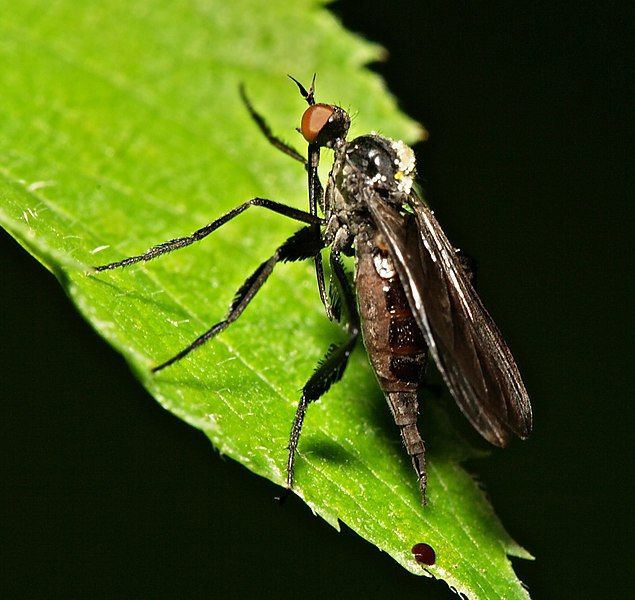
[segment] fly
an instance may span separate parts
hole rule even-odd
[[[241,96],[253,120],[272,145],[304,165],[308,175],[309,211],[300,210],[260,197],[250,199],[194,233],[153,246],[144,253],[94,268],[102,272],[149,260],[201,240],[252,206],[258,206],[305,224],[251,274],[237,292],[226,317],[172,357],[152,369],[155,373],[177,362],[235,322],[271,274],[277,263],[310,259],[314,263],[319,294],[329,319],[341,323],[347,336],[343,343],[332,344],[303,388],[289,436],[286,488],[293,488],[295,457],[307,408],[341,378],[360,335],[416,473],[424,504],[426,491],[425,447],[417,427],[418,397],[429,356],[433,360],[461,411],[484,438],[496,446],[505,446],[513,433],[524,440],[530,434],[532,425],[531,405],[517,366],[505,342],[474,290],[470,264],[450,243],[433,214],[414,189],[415,157],[408,145],[373,133],[346,141],[351,118],[341,107],[315,102],[313,82],[308,91],[292,77],[309,106],[302,116],[300,132],[308,143],[307,159],[274,135],[241,88]],[[333,150],[335,158],[324,189],[317,173],[322,147]],[[355,274],[352,282],[343,265],[341,256],[355,256]],[[327,291],[321,251],[328,248],[331,278]]]

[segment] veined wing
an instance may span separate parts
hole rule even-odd
[[[412,194],[410,204],[414,214],[401,215],[397,209],[373,194],[368,194],[368,206],[373,219],[386,240],[411,308],[436,364],[458,405],[477,431],[490,442],[499,446],[506,445],[511,431],[523,439],[529,435],[532,425],[532,415],[529,399],[516,364],[498,329],[482,304],[457,257],[455,251],[432,213],[420,199]]]

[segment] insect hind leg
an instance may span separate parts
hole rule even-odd
[[[301,399],[298,404],[290,434],[288,446],[287,475],[286,486],[289,491],[292,487],[294,478],[295,462],[295,457],[307,408],[310,403],[317,400],[335,383],[340,380],[347,366],[348,360],[357,340],[358,333],[356,330],[342,346],[333,344],[318,365],[314,373],[304,386]]]
[[[332,252],[330,263],[335,281],[339,287],[347,319],[346,327],[348,334],[348,338],[342,345],[332,344],[322,360],[318,364],[313,374],[303,388],[302,395],[297,407],[289,439],[288,450],[286,492],[281,499],[285,498],[288,491],[292,488],[294,477],[295,457],[306,412],[309,404],[324,395],[332,385],[341,379],[348,363],[348,359],[356,344],[360,330],[360,323],[354,296],[337,252]]]

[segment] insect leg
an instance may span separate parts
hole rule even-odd
[[[283,245],[278,248],[271,258],[264,262],[254,271],[237,291],[226,318],[213,326],[190,344],[168,360],[153,368],[152,372],[157,372],[178,361],[203,344],[217,335],[238,319],[247,306],[271,274],[276,263],[301,260],[314,256],[323,246],[322,236],[311,225],[298,231],[285,241]]]
[[[315,144],[309,144],[309,157],[307,169],[308,173],[309,207],[311,214],[317,214],[317,209],[318,201],[324,212],[324,191],[319,177],[318,170],[320,151],[319,147]],[[339,321],[339,315],[327,290],[325,279],[324,269],[321,254],[317,254],[314,258],[314,262],[316,277],[320,298],[328,318],[332,321]]]
[[[348,339],[341,345],[332,344],[322,360],[318,364],[316,369],[303,388],[302,395],[296,411],[290,435],[288,447],[287,476],[287,489],[291,489],[293,482],[295,457],[304,420],[308,406],[312,402],[319,399],[333,384],[340,380],[344,373],[348,360],[357,340],[361,328],[354,295],[339,257],[339,253],[332,252],[330,262],[332,271],[340,290],[346,311]]]
[[[311,214],[317,214],[317,203],[320,202],[322,209],[324,209],[323,188],[319,178],[318,169],[320,151],[318,146],[314,144],[309,144],[309,158],[307,166],[308,173],[309,207]],[[321,254],[317,254],[314,258],[314,263],[319,295],[328,317],[332,321],[336,321],[340,319],[334,310],[326,289],[323,263]]]
[[[313,374],[303,388],[302,395],[297,407],[289,438],[287,468],[287,480],[286,484],[288,489],[293,486],[295,457],[304,420],[309,403],[317,400],[335,383],[343,376],[350,355],[355,345],[358,335],[358,330],[354,330],[344,344],[340,346],[333,344],[319,363]]]
[[[318,174],[318,168],[320,152],[318,146],[314,144],[309,144],[308,161],[297,151],[274,135],[263,117],[254,108],[246,93],[245,87],[241,83],[240,90],[241,97],[252,118],[268,141],[276,148],[292,158],[304,164],[308,174],[309,204],[311,214],[317,215],[317,204],[322,200],[323,190]],[[317,254],[314,258],[316,275],[320,297],[330,320],[338,320],[333,312],[326,289],[324,271],[321,254]],[[308,93],[298,81],[291,78],[299,87],[303,96],[311,104],[309,100],[313,98],[313,83]]]
[[[209,224],[195,231],[189,236],[173,239],[154,246],[142,254],[104,265],[94,267],[95,272],[105,271],[127,266],[139,262],[151,260],[161,255],[187,246],[204,238],[243,212],[251,206],[259,206],[301,222],[318,225],[323,221],[316,216],[311,214],[271,200],[256,197],[240,205]]]
[[[331,321],[335,321],[339,320],[338,316],[335,310],[327,292],[325,281],[324,269],[321,254],[317,254],[314,258],[314,263],[316,276],[320,298],[326,312],[327,316]]]
[[[243,101],[252,118],[268,141],[276,148],[285,154],[307,166],[306,160],[300,153],[277,137],[273,133],[263,117],[256,111],[246,93],[244,85],[242,83],[239,88],[240,94]]]

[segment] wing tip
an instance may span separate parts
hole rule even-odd
[[[526,440],[531,436],[533,425],[531,412],[523,416],[513,424],[508,422],[499,421],[493,426],[486,428],[477,426],[470,418],[470,420],[477,431],[490,443],[495,446],[502,448],[506,447],[511,440],[512,434],[522,440]]]
[[[533,416],[531,406],[527,397],[523,405],[524,410],[523,410],[514,431],[520,439],[525,440],[529,438],[533,429]]]

